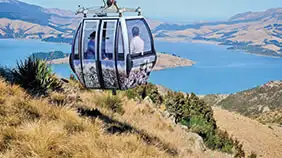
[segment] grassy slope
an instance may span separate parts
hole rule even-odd
[[[230,95],[208,95],[203,97],[204,100],[212,106],[215,105],[219,106],[230,111],[234,111],[251,118],[254,118],[264,123],[277,123],[282,124],[282,81],[273,81],[268,83],[261,86],[234,94]]]
[[[253,150],[258,156],[262,157],[277,158],[281,157],[282,151],[282,129],[275,126],[270,126],[264,125],[256,121],[238,114],[230,112],[226,110],[221,109],[217,107],[213,107],[215,119],[217,120],[218,126],[222,129],[227,131],[242,142],[243,142],[243,148],[249,155]]]
[[[188,157],[227,157],[227,155],[207,150],[205,152],[198,148],[199,142],[198,138],[195,134],[187,132],[166,119],[154,108],[150,104],[142,103],[138,103],[127,99],[120,94],[121,101],[124,111],[121,113],[116,113],[101,105],[109,96],[108,92],[86,91],[80,91],[77,85],[71,82],[70,85],[65,85],[65,89],[64,93],[55,93],[47,98],[41,98],[35,99],[26,94],[22,89],[17,86],[11,86],[0,79],[0,157],[94,157]]]

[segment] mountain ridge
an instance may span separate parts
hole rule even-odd
[[[154,31],[154,36],[158,39],[166,40],[187,41],[207,41],[212,42],[216,44],[227,45],[231,47],[228,49],[240,49],[253,54],[265,55],[278,57],[282,57],[282,8],[272,8],[274,9],[269,9],[263,12],[249,12],[238,14],[225,21],[208,22],[191,24],[186,25],[168,24],[167,23],[159,25]]]
[[[210,105],[213,106],[218,106],[222,108],[230,111],[239,113],[250,118],[255,119],[263,123],[276,123],[282,125],[282,117],[281,113],[282,109],[282,80],[280,81],[271,81],[267,83],[260,86],[254,88],[229,95],[208,95],[202,98]]]
[[[35,5],[33,5],[16,0],[0,0],[0,38],[15,38],[36,39],[40,39],[44,41],[51,42],[56,42],[71,43],[74,34],[81,18],[80,16],[76,16],[73,11],[56,8],[45,8]],[[147,20],[149,24],[152,29],[162,23],[162,22],[156,20],[148,19]]]
[[[45,8],[35,5],[30,4],[15,0],[2,0],[0,3],[0,38],[17,38],[36,39],[40,39],[46,41],[53,41],[62,42],[70,43],[72,41],[72,37],[75,31],[76,26],[81,18],[74,16],[74,13],[70,11],[56,8]]]
[[[229,20],[225,21],[204,22],[200,23],[180,25],[178,24],[170,24],[150,19],[147,19],[154,36],[157,40],[180,41],[207,41],[215,44],[228,45],[230,50],[243,50],[249,53],[278,57],[282,57],[282,8],[273,8],[262,12],[248,12],[242,13],[232,16]],[[0,3],[0,38],[14,38],[37,39],[45,41],[71,43],[74,34],[81,17],[75,16],[72,11],[55,8],[45,8],[38,6],[29,4],[15,0],[2,0]]]

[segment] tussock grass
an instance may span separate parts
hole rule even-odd
[[[197,144],[199,138],[193,134],[172,123],[169,119],[165,119],[160,111],[152,104],[141,101],[137,102],[126,98],[123,93],[113,96],[108,92],[89,90],[83,90],[75,80],[63,85],[64,92],[59,93],[54,91],[47,96],[40,98],[35,98],[26,93],[25,90],[18,86],[9,84],[0,78],[0,157],[105,157],[186,157],[218,157],[227,156],[221,153],[208,150],[204,152]],[[156,96],[154,92],[148,93]],[[155,97],[157,101],[159,97]]]
[[[98,105],[111,111],[115,113],[118,113],[123,114],[124,112],[124,111],[121,98],[117,96],[105,95],[107,96],[98,97],[96,103],[96,105]]]
[[[91,91],[83,91],[79,92],[82,99],[74,103],[65,102],[62,96],[67,94],[55,94],[51,95],[47,98],[34,98],[30,96],[19,86],[11,85],[0,79],[0,153],[0,157],[174,157],[166,151],[166,148],[161,148],[156,144],[147,144],[141,134],[128,131],[117,134],[108,133],[104,128],[108,125],[104,121],[98,118],[84,117],[77,112],[77,107],[90,108],[97,108],[110,118],[114,110],[104,105],[109,104],[112,106],[113,104],[124,105],[125,102],[119,98],[113,97],[106,93]],[[122,123],[126,123],[126,117],[118,113],[113,117]],[[103,100],[103,104],[95,105],[98,101],[103,95],[107,99]],[[131,122],[127,122],[131,127]],[[151,134],[147,130],[145,133]],[[124,113],[129,113],[124,110]],[[163,141],[160,137],[160,142]]]

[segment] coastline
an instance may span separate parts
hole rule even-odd
[[[201,40],[197,40],[189,39],[189,40],[185,38],[161,38],[155,37],[155,39],[154,37],[155,41],[161,41],[166,42],[179,43],[177,42],[186,43],[194,43],[207,44],[221,46],[220,43],[220,42],[211,41]]]
[[[62,44],[70,45],[71,47],[71,44],[66,42],[59,42],[45,41],[43,39],[37,38],[33,39],[21,38],[0,38],[0,40],[14,40],[29,41],[38,41],[44,43],[60,44]]]
[[[157,53],[158,58],[157,63],[154,69],[154,71],[157,71],[165,69],[180,67],[189,67],[195,65],[193,64],[197,64],[193,61],[188,59],[175,56],[168,54],[161,53]],[[61,64],[67,64],[69,62],[69,58],[67,57],[65,58],[56,59],[49,61],[47,61],[48,64],[52,64],[56,65]]]
[[[221,44],[221,42],[212,41],[200,40],[194,40],[192,39],[188,40],[184,38],[155,38],[156,40],[165,42],[186,43],[191,43],[206,44],[220,46],[228,47],[225,49],[231,48],[234,46],[232,45]],[[239,51],[244,52],[244,53],[253,55],[258,56],[268,57],[275,58],[282,58],[282,55],[281,57],[279,56],[269,55],[258,53],[253,53],[247,50],[243,49],[236,48],[234,49],[228,49],[231,51],[236,51],[234,52]]]
[[[153,38],[157,41],[169,42],[174,43],[191,43],[206,44],[220,46],[228,47],[225,49],[231,48],[234,46],[232,45],[227,45],[223,44],[220,42],[213,41],[201,40],[197,40],[184,38],[178,37],[180,38],[163,38],[155,37]],[[69,43],[63,42],[45,41],[41,39],[33,39],[15,38],[0,38],[0,40],[18,40],[29,41],[31,40],[38,41],[46,43],[61,44],[72,45]],[[245,49],[236,48],[229,51],[241,51],[247,54],[249,54],[257,56],[261,56],[275,58],[282,58],[282,55],[280,56],[269,55],[260,53],[254,53]]]

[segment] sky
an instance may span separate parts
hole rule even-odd
[[[263,11],[267,9],[272,8],[282,7],[282,0],[117,0],[119,6],[126,7],[135,7],[139,6],[143,9],[143,13],[146,17],[153,18],[163,20],[188,21],[199,21],[222,20],[226,20],[235,14],[250,11]],[[79,4],[86,7],[95,6],[99,6],[102,4],[102,0],[19,0],[21,1],[30,3],[38,5],[49,8],[59,8],[71,10],[75,11]]]

